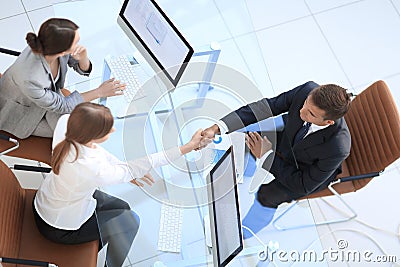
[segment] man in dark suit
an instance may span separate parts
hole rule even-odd
[[[276,134],[275,146],[270,143],[267,138],[263,138],[257,133],[250,133],[247,137],[247,143],[251,152],[258,158],[270,148],[275,147],[263,164],[263,168],[269,170],[276,178],[271,182],[260,186],[252,206],[243,220],[243,225],[249,227],[255,234],[271,222],[277,207],[282,203],[291,201],[325,188],[341,171],[341,164],[350,153],[351,139],[349,130],[343,117],[350,107],[351,95],[339,86],[331,84],[321,86],[313,82],[308,82],[289,91],[283,93],[273,98],[265,98],[242,107],[222,118],[219,125],[215,124],[203,131],[204,138],[214,138],[215,134],[220,134],[220,127],[227,128],[229,133],[249,125],[287,112],[283,117],[285,123],[284,130]],[[253,236],[244,228],[244,238]]]

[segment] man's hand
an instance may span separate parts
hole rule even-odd
[[[144,184],[140,182],[140,180],[146,183],[150,186],[155,182],[154,178],[149,174],[145,174],[147,175],[144,175],[144,177],[137,179],[132,180],[130,181],[131,183],[136,185],[143,188]]]
[[[256,132],[250,132],[250,133],[246,135],[246,143],[249,148],[251,152],[256,158],[260,158],[268,151],[272,148],[272,144],[268,139],[266,136],[262,137]]]
[[[215,124],[214,125],[202,131],[201,136],[202,136],[201,145],[197,148],[195,149],[196,151],[202,149],[212,142],[212,141],[215,137],[215,135],[220,133],[219,125]]]

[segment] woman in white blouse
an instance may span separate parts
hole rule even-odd
[[[128,203],[97,190],[98,187],[120,183],[131,182],[139,186],[144,186],[137,178],[138,178],[150,185],[155,181],[148,173],[152,168],[168,164],[169,160],[174,160],[200,146],[201,139],[201,130],[197,131],[187,144],[162,152],[153,154],[127,163],[119,160],[97,144],[104,142],[114,130],[113,125],[113,118],[108,107],[88,102],[80,104],[74,109],[70,115],[63,115],[58,122],[54,132],[53,145],[52,171],[39,188],[33,202],[35,219],[39,230],[45,237],[55,242],[66,244],[74,244],[96,240],[101,240],[96,216],[106,222],[117,218],[124,226],[123,232],[117,227],[108,227],[113,233],[102,234],[101,239],[104,245],[108,243],[107,261],[110,266],[122,266],[138,229],[139,217],[131,211]]]

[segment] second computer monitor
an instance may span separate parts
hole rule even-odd
[[[173,86],[176,86],[188,62],[193,54],[194,50],[154,0],[125,0],[118,18],[118,23],[139,51],[149,64],[158,73],[161,69]]]
[[[239,202],[237,186],[236,172],[234,160],[233,147],[231,146],[218,161],[207,177],[207,190],[209,202],[209,211],[211,234],[213,250],[213,258],[214,266],[219,267],[226,266],[243,248],[242,228],[241,223]]]

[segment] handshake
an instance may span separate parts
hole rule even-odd
[[[183,155],[193,150],[197,151],[202,149],[212,142],[215,137],[215,135],[220,133],[220,130],[217,124],[214,125],[204,130],[200,129],[196,131],[196,132],[188,143],[184,145],[180,148]]]
[[[199,129],[192,137],[191,141],[188,143],[191,148],[189,152],[193,150],[197,151],[202,149],[212,142],[215,137],[215,135],[220,134],[220,130],[219,125],[215,124],[210,127],[203,130]],[[246,136],[246,144],[249,148],[251,153],[257,158],[261,158],[264,154],[272,148],[272,144],[265,135],[263,138],[259,133],[255,132],[249,132]]]

